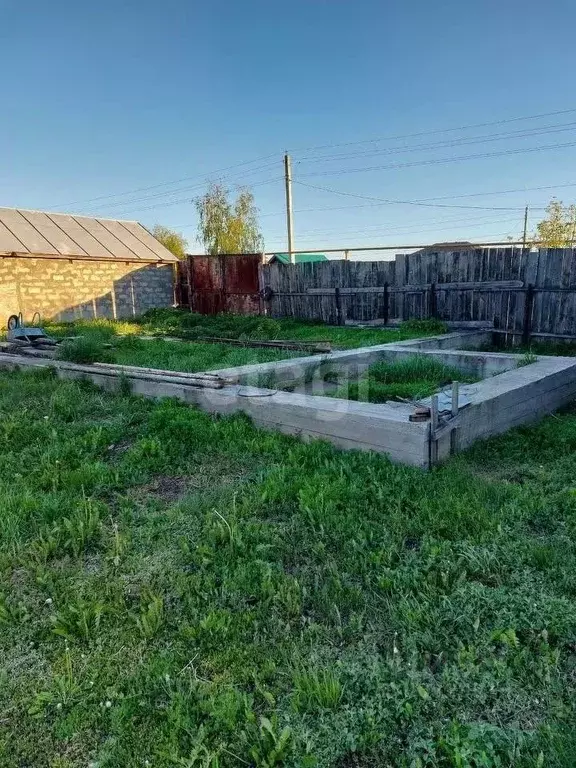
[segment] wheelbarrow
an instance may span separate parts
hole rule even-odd
[[[59,341],[48,336],[40,325],[41,321],[40,315],[37,311],[33,317],[31,325],[25,325],[23,321],[22,312],[17,315],[12,315],[8,318],[7,329],[7,341],[18,346],[26,346],[41,347],[43,346],[54,347]]]

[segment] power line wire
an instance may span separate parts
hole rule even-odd
[[[147,191],[165,186],[169,186],[202,177],[205,178],[211,176],[230,170],[274,157],[278,153],[270,153],[270,154],[256,158],[252,160],[243,161],[220,169],[193,176],[189,176],[174,180],[137,188],[122,192],[103,195],[93,198],[81,200],[63,204],[57,207],[67,207],[111,198],[133,194],[139,192]]]
[[[525,120],[529,120],[558,115],[574,113],[576,109],[567,109],[534,115],[522,116],[500,120],[454,127],[394,136],[383,137],[358,141],[327,144],[301,149],[295,151],[312,151],[317,149],[330,148],[341,146],[350,146],[375,142],[385,140],[391,140],[429,135],[503,124]],[[172,186],[201,177],[208,177],[274,157],[277,153],[270,154],[249,160],[244,161],[199,175],[184,177],[152,185],[143,186],[120,192],[102,195],[87,199],[83,199],[51,206],[50,209],[67,208],[76,205],[81,205],[152,190],[167,186]],[[130,201],[122,201],[128,205]],[[174,189],[173,194],[178,192]]]
[[[316,212],[338,210],[345,210],[369,207],[377,207],[394,203],[421,205],[431,201],[459,199],[494,195],[498,195],[539,191],[576,187],[576,181],[553,185],[547,185],[501,190],[494,190],[456,195],[449,195],[424,198],[417,201],[387,201],[345,206],[334,206],[300,209],[294,213]],[[525,206],[508,208],[495,206],[429,206],[433,207],[454,207],[484,210],[519,210]],[[352,193],[346,193],[300,182],[301,185],[321,189],[335,193],[352,195]],[[261,218],[271,216],[282,216],[286,213],[282,211],[275,213],[262,214]],[[530,210],[546,210],[546,206],[536,206],[530,205]]]
[[[161,203],[157,203],[151,206],[139,207],[127,210],[120,211],[115,214],[118,216],[124,216],[132,213],[136,213],[142,211],[154,210],[160,208],[169,207],[180,204],[191,203],[192,201],[189,197],[177,200]],[[284,177],[274,177],[264,180],[258,181],[251,185],[252,188],[256,187],[276,181],[280,180]]]
[[[390,155],[445,148],[450,148],[465,145],[486,143],[509,140],[517,138],[530,138],[534,136],[571,131],[576,127],[576,121],[558,126],[548,126],[544,128],[530,129],[522,131],[509,132],[477,137],[464,137],[456,139],[443,140],[439,142],[403,147],[391,147],[348,153],[306,157],[299,159],[296,164],[308,162],[330,162],[341,160],[353,159],[357,157],[368,157],[380,155]]]
[[[561,110],[533,115],[522,116],[454,127],[430,130],[407,134],[395,135],[355,141],[326,144],[303,148],[288,150],[293,153],[345,146],[353,146],[361,144],[367,144],[376,142],[410,138],[471,129],[511,123],[521,121],[574,113],[576,112],[576,107],[571,109]]]
[[[474,209],[472,210],[493,210],[512,211],[523,210],[524,206],[506,207],[492,206],[492,207],[456,204],[431,203],[423,201],[387,199],[337,190],[327,187],[294,180],[294,183],[306,187],[339,195],[378,202],[381,204],[393,204],[410,205],[422,207],[441,208]]]
[[[388,170],[412,167],[459,162],[476,159],[482,159],[535,152],[576,146],[576,141],[547,145],[541,145],[534,147],[503,150],[492,152],[445,158],[432,159],[379,166],[370,166],[361,168],[343,169],[335,171],[324,171],[302,174],[303,177],[330,176],[357,173],[361,173],[378,170]]]
[[[182,187],[177,189],[132,199],[121,201],[112,202],[105,205],[103,209],[98,206],[90,206],[90,208],[96,207],[97,210],[108,210],[120,206],[132,205],[136,203],[191,191],[206,187],[208,183],[205,182],[187,187]],[[268,163],[243,173],[241,178],[245,178],[249,174],[258,172],[276,165],[276,163]],[[233,174],[231,181],[235,178],[237,174]]]
[[[337,237],[344,235],[348,236],[361,235],[370,232],[375,234],[380,233],[408,234],[414,232],[441,231],[470,226],[472,228],[481,228],[495,224],[516,223],[521,227],[521,221],[519,217],[506,217],[495,219],[491,218],[486,221],[472,219],[440,220],[436,221],[422,222],[420,226],[411,226],[406,223],[395,226],[383,224],[359,228],[355,227],[346,229],[329,229],[299,230],[299,238],[309,236],[314,237],[331,235]],[[445,224],[449,226],[440,226]]]

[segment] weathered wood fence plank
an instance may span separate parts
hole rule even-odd
[[[502,248],[493,247],[451,251],[444,249],[408,254],[397,254],[393,260],[369,262],[337,260],[293,265],[274,264],[261,267],[261,288],[271,288],[274,297],[266,303],[268,313],[275,317],[294,317],[336,324],[348,320],[367,321],[395,319],[427,318],[433,312],[436,317],[449,321],[491,321],[500,331],[526,338],[528,326],[531,334],[558,334],[564,336],[576,336],[576,249],[543,249],[532,251],[516,247]],[[534,286],[527,299],[528,285]]]

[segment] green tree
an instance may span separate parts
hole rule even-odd
[[[156,239],[160,242],[170,251],[179,258],[183,258],[186,256],[187,242],[183,235],[167,227],[160,225],[156,225],[154,228],[152,233]]]
[[[543,247],[559,248],[573,245],[576,238],[576,204],[565,205],[560,201],[554,198],[550,202],[546,209],[546,216],[537,226],[537,230],[534,236],[535,240],[542,244]]]
[[[206,253],[213,255],[219,254],[260,253],[264,247],[264,242],[258,225],[258,213],[252,192],[246,188],[239,189],[235,200],[230,200],[230,190],[218,183],[211,183],[206,193],[200,197],[196,198],[195,203],[199,218],[198,227],[198,239],[203,245]]]

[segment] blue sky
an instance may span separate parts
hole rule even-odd
[[[576,99],[573,94],[575,5],[567,0],[552,0],[544,6],[531,0],[477,1],[294,0],[290,3],[256,0],[82,2],[0,0],[0,60],[2,83],[0,205],[59,210],[137,219],[149,226],[160,223],[181,229],[195,251],[195,216],[191,198],[200,193],[208,178],[223,178],[230,186],[253,183],[267,249],[285,249],[282,155],[287,148],[293,156],[296,248],[430,242],[458,238],[479,239],[520,234],[524,204],[531,203],[533,221],[553,194],[568,202],[576,199]],[[433,205],[469,205],[483,208],[450,208],[392,204],[376,205],[366,198],[419,201],[444,196]],[[567,113],[453,131],[445,129],[573,109]],[[445,159],[507,151],[505,155],[439,163]],[[516,153],[510,151],[572,142],[575,146]],[[462,198],[472,194],[517,189],[521,192]],[[527,188],[574,183],[562,189],[532,190]],[[301,182],[336,190],[342,194],[306,187]],[[214,171],[250,161],[220,174]]]

